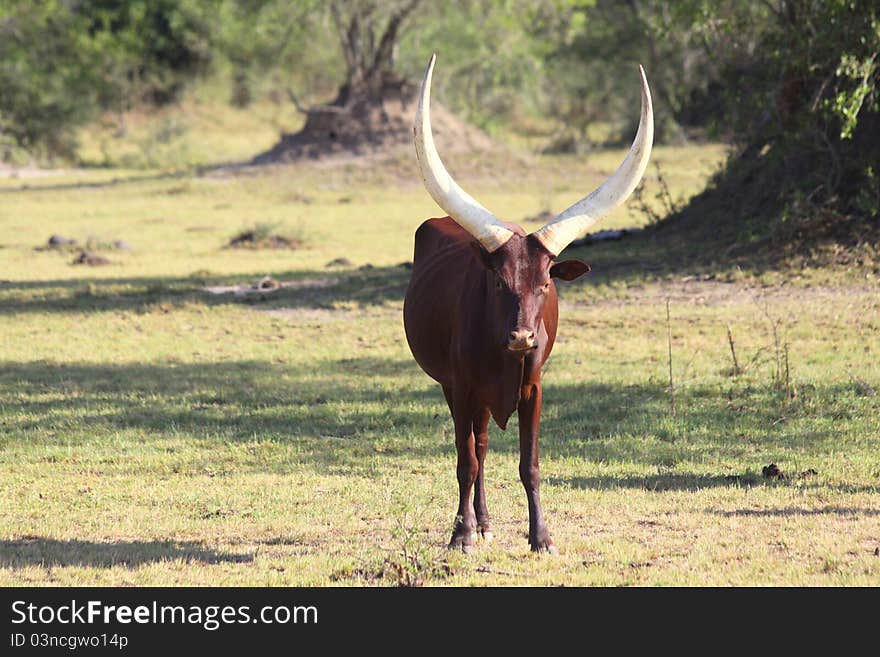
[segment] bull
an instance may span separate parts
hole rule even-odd
[[[650,92],[643,68],[639,67],[641,83],[641,117],[636,137],[623,163],[600,187],[530,235],[517,225],[501,221],[460,188],[447,171],[436,150],[431,129],[429,105],[435,54],[430,60],[422,85],[414,125],[414,139],[420,172],[427,191],[448,216],[426,220],[416,231],[412,272],[403,309],[405,332],[411,352],[421,368],[440,384],[453,419],[457,454],[458,506],[449,548],[471,551],[478,533],[486,540],[491,540],[491,524],[486,502],[484,470],[490,417],[504,431],[513,412],[518,412],[520,453],[519,474],[526,493],[529,513],[529,543],[532,551],[557,552],[541,508],[538,442],[542,398],[541,371],[552,350],[557,333],[558,305],[555,280],[573,281],[591,269],[579,260],[556,260],[566,246],[623,201],[636,188],[648,164],[653,138],[653,116]]]

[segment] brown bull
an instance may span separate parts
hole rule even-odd
[[[590,270],[580,260],[555,261],[556,257],[571,241],[628,197],[640,180],[649,159],[653,133],[653,118],[648,84],[641,69],[642,115],[636,138],[624,163],[602,186],[529,236],[519,226],[500,221],[461,189],[449,175],[434,147],[429,115],[430,87],[435,57],[431,58],[424,80],[414,128],[419,166],[428,192],[450,216],[425,221],[416,232],[413,270],[404,305],[404,322],[410,350],[423,370],[441,385],[453,418],[458,459],[459,504],[450,546],[467,551],[473,546],[476,532],[489,540],[491,532],[484,487],[484,464],[488,443],[488,427],[490,416],[504,430],[513,411],[518,411],[520,442],[520,477],[526,492],[529,509],[529,543],[533,551],[556,551],[541,510],[539,491],[538,439],[542,399],[541,369],[550,354],[557,334],[558,306],[554,278],[570,281]]]

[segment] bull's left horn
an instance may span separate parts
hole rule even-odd
[[[651,96],[644,70],[639,66],[641,81],[641,115],[638,130],[630,151],[621,166],[596,190],[564,211],[552,221],[534,233],[544,246],[555,256],[600,219],[626,200],[640,182],[649,161],[653,139],[653,114]]]
[[[513,233],[502,225],[495,216],[460,188],[447,171],[436,150],[433,138],[430,121],[430,91],[433,68],[436,60],[436,53],[430,59],[422,86],[414,124],[414,140],[421,175],[426,189],[438,205],[453,219],[473,236],[491,253],[498,249],[510,239]]]

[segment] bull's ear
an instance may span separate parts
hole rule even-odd
[[[550,277],[557,278],[568,281],[572,281],[591,270],[589,265],[579,260],[572,259],[556,263],[550,268]]]
[[[475,241],[471,241],[471,245],[480,263],[487,269],[491,271],[496,271],[492,263],[490,254],[482,245]]]

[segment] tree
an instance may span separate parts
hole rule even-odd
[[[346,68],[345,79],[332,103],[305,108],[295,93],[288,91],[291,100],[306,116],[306,123],[299,133],[284,136],[273,149],[255,158],[255,163],[340,151],[356,151],[401,140],[401,135],[408,135],[410,128],[404,116],[406,107],[415,92],[409,80],[395,72],[395,59],[401,34],[422,0],[399,0],[395,2],[377,2],[373,0],[359,0],[351,1],[333,0],[326,5]]]
[[[214,36],[218,55],[230,65],[232,76],[232,91],[230,99],[234,106],[247,107],[260,92],[262,87],[273,86],[272,92],[277,92],[279,87],[293,87],[306,90],[303,96],[317,97],[335,92],[342,74],[342,67],[337,47],[328,31],[329,17],[322,3],[317,0],[301,0],[294,2],[279,0],[221,0],[215,17]]]
[[[211,37],[212,25],[211,11],[215,3],[211,0],[91,0],[83,3],[72,3],[72,12],[88,22],[87,29],[103,56],[101,64],[105,75],[109,75],[117,104],[128,104],[142,101],[155,105],[162,105],[178,100],[187,82],[208,71],[213,58]]]
[[[335,0],[328,3],[347,68],[347,77],[334,104],[348,106],[361,101],[373,102],[380,101],[388,85],[400,85],[400,79],[394,70],[395,57],[402,26],[422,0],[402,0],[396,3],[383,3],[388,16],[382,16],[377,3],[371,0],[364,0],[352,3]]]
[[[87,33],[88,22],[67,9],[67,5],[56,0],[35,3],[13,2],[0,9],[0,145],[5,142],[6,153],[0,153],[0,159],[7,159],[11,150],[19,147],[29,151],[41,149],[57,154],[71,155],[70,128],[91,119],[93,110],[106,90],[99,69],[100,56],[94,40]]]
[[[273,149],[255,159],[256,163],[329,152],[358,152],[411,141],[411,128],[418,82],[431,52],[439,55],[443,73],[435,79],[433,120],[436,135],[441,142],[451,132],[456,136],[447,143],[452,147],[488,147],[491,143],[480,133],[452,116],[436,101],[445,99],[455,111],[486,129],[514,117],[519,112],[538,112],[542,92],[543,58],[550,49],[543,33],[533,27],[551,22],[560,9],[568,6],[575,0],[454,0],[447,3],[426,3],[416,0],[335,2],[315,5],[310,25],[320,31],[322,14],[333,38],[339,45],[342,81],[332,102],[308,108],[295,93],[291,98],[306,116],[305,129],[294,135],[285,135]]]
[[[525,117],[540,117],[545,111],[546,80],[548,72],[545,62],[557,40],[573,0],[458,0],[442,4],[442,10],[426,6],[423,19],[403,36],[398,60],[400,69],[418,77],[423,73],[427,58],[433,51],[438,53],[442,74],[435,78],[433,95],[441,98],[458,114],[487,130],[514,123]]]

